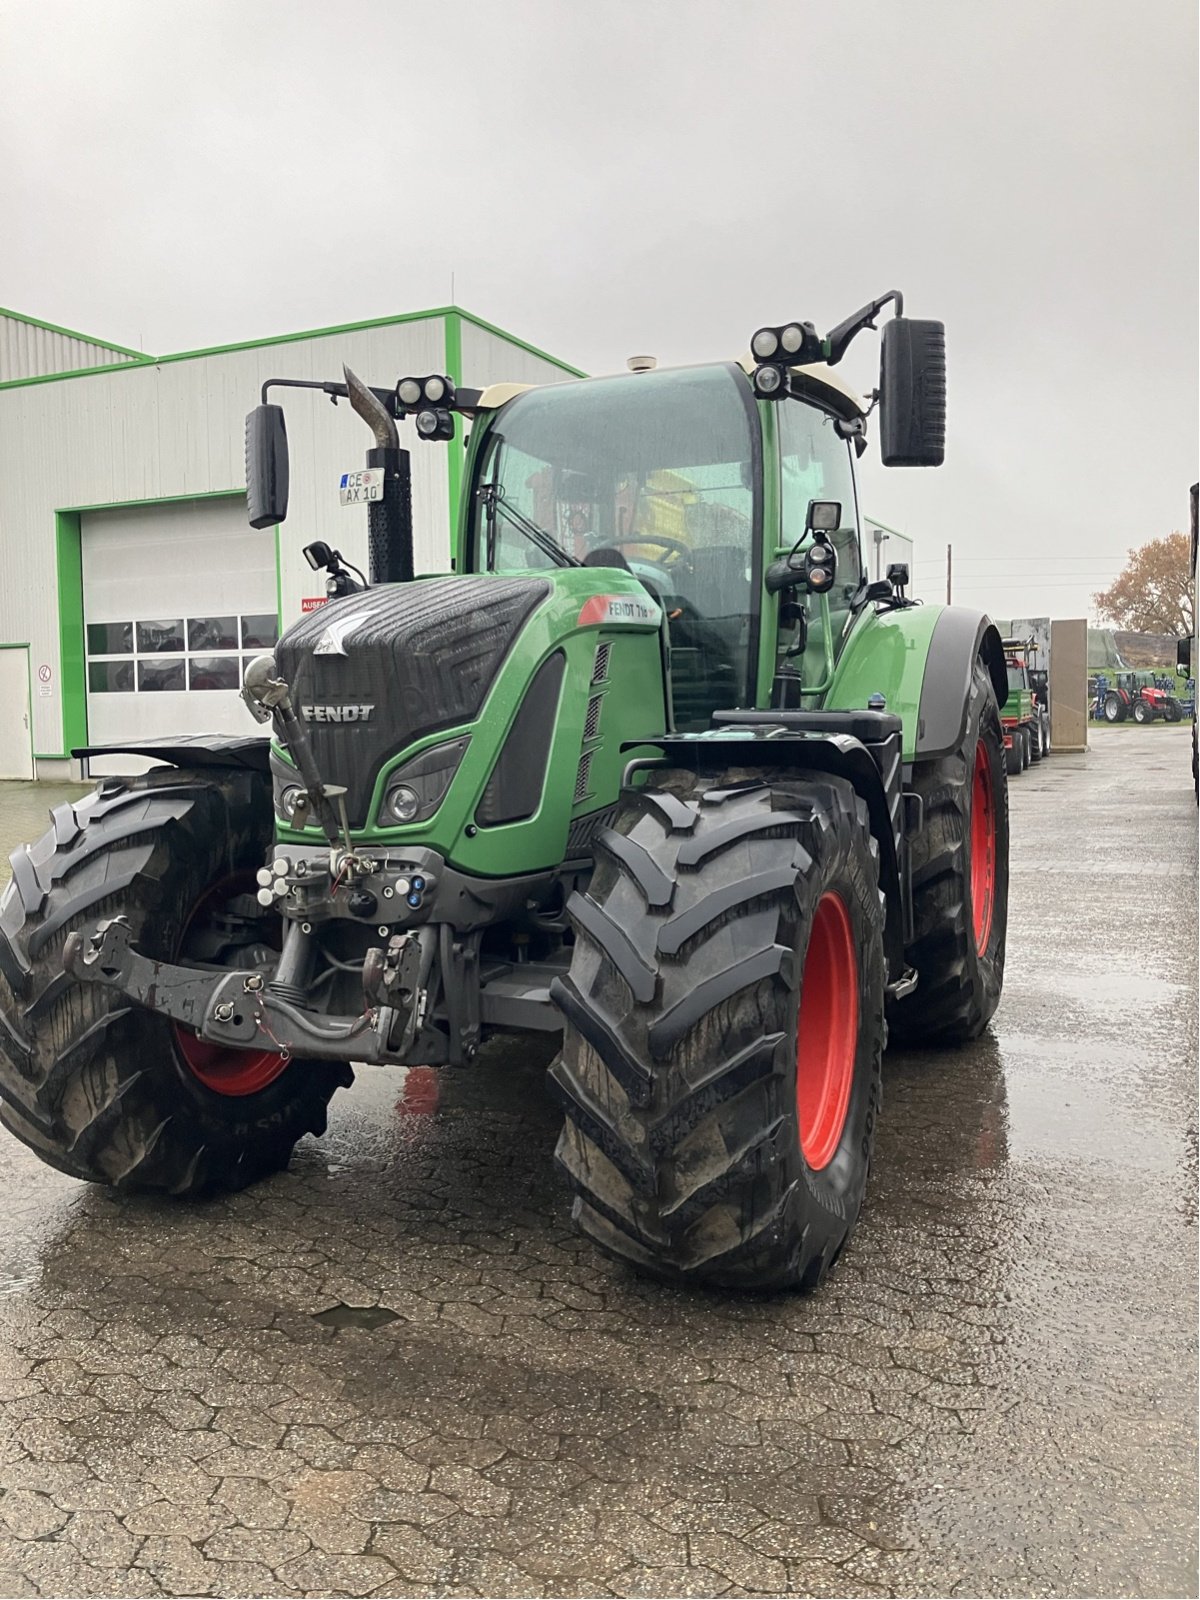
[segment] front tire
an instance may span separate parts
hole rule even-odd
[[[658,773],[644,790],[626,791],[614,828],[600,836],[596,871],[587,894],[571,901],[576,943],[569,975],[552,990],[566,1018],[562,1051],[550,1079],[566,1115],[556,1157],[575,1194],[573,1214],[582,1231],[607,1253],[667,1279],[753,1290],[813,1287],[822,1280],[846,1243],[862,1205],[879,1106],[884,972],[878,856],[864,803],[844,780]]]
[[[40,842],[13,852],[13,879],[0,901],[0,1122],[50,1165],[76,1178],[117,1186],[191,1195],[214,1189],[235,1190],[285,1165],[302,1134],[324,1132],[328,1100],[353,1077],[347,1066],[220,1050],[179,1034],[167,1018],[129,1003],[108,986],[73,981],[62,968],[65,935],[117,914],[128,918],[137,949],[153,960],[189,959],[186,939],[206,934],[211,946],[196,959],[222,960],[211,942],[241,921],[254,930],[253,877],[271,843],[272,817],[269,781],[241,768],[182,771],[161,767],[141,778],[107,781],[80,802],[55,808],[51,829]],[[221,933],[209,933],[214,887],[250,879],[244,905],[231,888],[219,907]]]
[[[919,978],[916,990],[889,1008],[890,1036],[902,1044],[952,1044],[970,1041],[982,1032],[998,1005],[1003,983],[1007,921],[1009,833],[1008,798],[1002,731],[992,683],[981,661],[976,663],[962,748],[948,756],[915,764],[912,785],[924,801],[924,825],[911,846],[914,935],[908,957]]]
[[[1146,702],[1139,699],[1133,705],[1133,720],[1139,724],[1146,724],[1151,723],[1155,720],[1156,714],[1152,707]]]

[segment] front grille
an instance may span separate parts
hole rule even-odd
[[[603,701],[603,695],[595,695],[590,699],[587,710],[583,736],[585,742],[592,740],[597,737]]]
[[[385,762],[425,735],[470,722],[476,717],[512,645],[532,612],[551,593],[548,581],[471,575],[378,586],[327,604],[292,625],[276,647],[276,659],[300,711],[326,706],[370,707],[366,715],[344,723],[311,722],[307,729],[314,755],[326,781],[347,786],[346,804],[351,827],[364,827],[378,771]],[[327,630],[342,650],[317,654]]]
[[[578,769],[573,801],[573,806],[581,803],[589,795],[590,770],[592,759],[592,751],[583,753]]]
[[[595,655],[592,678],[593,684],[607,680],[609,659],[612,646],[610,641],[604,641],[598,644]]]

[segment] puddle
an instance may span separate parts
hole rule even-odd
[[[399,1319],[399,1314],[383,1306],[358,1307],[339,1303],[313,1315],[313,1320],[323,1325],[338,1328],[347,1328],[351,1327],[372,1330]]]

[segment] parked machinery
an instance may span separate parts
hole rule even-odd
[[[999,700],[1007,691],[1001,638],[982,612],[911,602],[902,566],[871,582],[859,557],[853,475],[869,412],[834,371],[853,337],[896,303],[883,332],[879,403],[883,463],[934,466],[943,459],[945,378],[943,325],[906,319],[893,291],[820,337],[810,322],[758,329],[746,360],[567,383],[466,390],[439,373],[372,390],[347,370],[342,381],[285,380],[351,402],[377,441],[349,490],[369,506],[373,583],[360,583],[324,542],[306,552],[330,577],[331,598],[245,671],[246,705],[275,738],[169,739],[127,747],[163,763],[142,778],[106,778],[86,800],[58,806],[43,840],[13,853],[13,883],[0,902],[0,1119],[46,1161],[75,1177],[184,1195],[237,1187],[286,1164],[297,1138],[324,1130],[327,1103],[358,1067],[407,1063],[466,1069],[492,1035],[562,1035],[549,1086],[564,1114],[557,1154],[583,1232],[631,1265],[678,1280],[757,1289],[818,1284],[845,1246],[863,1201],[877,1120],[884,1035],[909,1042],[961,1043],[981,1033],[1000,998],[1007,933],[1008,806]],[[451,573],[414,578],[409,459],[396,425],[411,417],[419,439],[453,439],[458,415],[473,419]],[[287,514],[287,432],[267,386],[247,425],[249,515],[258,527]]]

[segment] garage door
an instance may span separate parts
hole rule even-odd
[[[84,514],[81,520],[83,590],[87,659],[88,742],[120,742],[180,734],[258,732],[238,694],[245,663],[276,642],[278,622],[274,531],[249,529],[240,496]],[[141,771],[147,764],[128,757],[92,761],[95,774]]]

